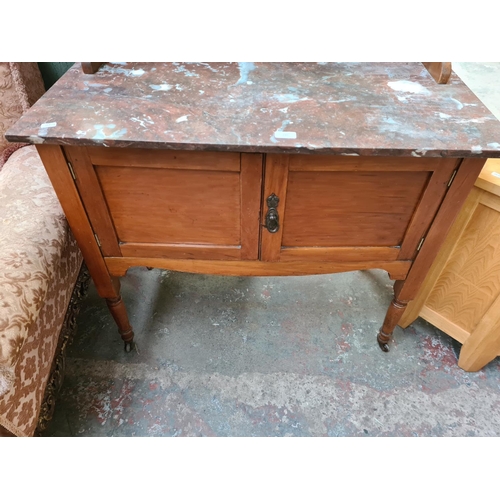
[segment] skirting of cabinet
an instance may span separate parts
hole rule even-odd
[[[111,258],[104,259],[110,274],[116,276],[124,276],[130,267],[142,266],[167,269],[175,271],[194,273],[227,275],[232,276],[282,276],[324,274],[372,269],[382,269],[387,271],[391,279],[398,280],[403,280],[407,275],[412,263],[411,261],[379,262],[375,261],[361,262],[281,262],[202,260],[188,260],[153,258]]]

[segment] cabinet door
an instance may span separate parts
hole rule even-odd
[[[344,261],[351,262],[412,260],[439,207],[458,162],[457,159],[430,158],[364,157],[309,155],[266,155],[264,192],[262,210],[262,225],[275,224],[277,214],[279,230],[262,228],[261,260],[269,261]],[[274,194],[277,198],[269,198]]]
[[[262,155],[253,154],[152,150],[132,148],[69,147],[64,150],[76,175],[76,184],[105,257],[138,257],[186,259],[251,260],[258,258],[258,248],[262,167]]]

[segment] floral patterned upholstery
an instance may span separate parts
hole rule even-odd
[[[29,434],[36,426],[37,413],[50,370],[59,332],[72,291],[72,286],[75,282],[82,262],[82,258],[35,147],[29,146],[16,151],[0,172],[0,424],[17,434],[11,428],[22,429],[21,435]],[[24,401],[20,407],[10,404],[16,401]],[[10,422],[4,422],[7,414]]]
[[[36,63],[0,63],[0,426],[19,436],[33,436],[65,315],[82,262],[82,257],[70,230],[61,207],[35,147],[7,143],[3,134],[44,91],[42,79]]]
[[[17,121],[20,117],[45,92],[40,72],[37,63],[27,62],[22,63],[0,62],[0,169],[11,154],[23,145],[9,143],[4,136],[7,129]]]

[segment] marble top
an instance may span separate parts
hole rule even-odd
[[[83,145],[117,147],[139,147],[173,149],[260,152],[328,153],[350,155],[364,155],[482,157],[500,157],[500,123],[454,72],[448,84],[437,84],[421,63],[107,63],[94,75],[84,74],[77,62],[5,135],[9,141],[38,144]]]

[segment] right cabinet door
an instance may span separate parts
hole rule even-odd
[[[341,261],[351,262],[412,260],[436,213],[459,161],[455,159],[429,158],[371,157],[270,154],[266,156],[261,228],[261,261]]]

